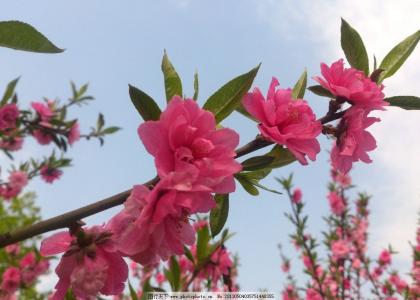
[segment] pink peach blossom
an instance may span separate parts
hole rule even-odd
[[[27,185],[28,183],[28,176],[26,172],[22,171],[14,171],[12,172],[11,172],[8,179],[9,179],[9,184],[13,189],[13,187],[21,189]]]
[[[49,106],[41,102],[33,102],[32,101],[31,106],[37,113],[40,117],[42,121],[46,121],[48,122],[54,114],[54,113]]]
[[[161,259],[166,260],[172,255],[180,255],[184,253],[184,244],[189,245],[193,244],[195,240],[195,232],[188,220],[190,214],[201,212],[202,213],[208,212],[215,204],[213,198],[209,192],[182,192],[168,188],[172,188],[172,183],[171,178],[164,178],[150,191],[144,186],[139,185],[134,187],[132,193],[125,203],[125,208],[118,214],[112,218],[108,224],[108,228],[114,233],[117,239],[120,251],[134,260],[144,265],[148,265],[156,263]]]
[[[53,139],[51,135],[45,131],[41,129],[37,129],[32,132],[32,134],[33,136],[40,145],[46,145],[50,144]]]
[[[201,109],[196,102],[190,99],[185,99],[175,96],[170,102],[158,121],[147,121],[139,126],[138,133],[148,152],[154,156],[158,175],[162,178],[171,175],[172,187],[180,191],[209,191],[217,193],[229,193],[235,191],[235,184],[233,175],[241,170],[241,165],[234,160],[236,154],[234,150],[239,142],[239,135],[234,131],[228,128],[216,129],[215,117],[211,112]]]
[[[375,109],[383,110],[388,103],[384,101],[384,94],[382,93],[383,85],[379,86],[369,78],[365,76],[363,72],[353,68],[344,68],[344,63],[343,58],[331,64],[330,68],[324,63],[321,64],[321,72],[324,78],[318,77],[314,77],[315,80],[319,82],[322,86],[330,91],[333,95],[343,98],[351,104],[369,110],[369,111]]]
[[[391,253],[387,250],[383,250],[380,254],[379,259],[378,259],[381,265],[389,265],[391,262]]]
[[[19,269],[15,267],[8,267],[3,274],[2,278],[1,289],[8,293],[12,293],[16,291],[19,287],[21,278]]]
[[[0,108],[0,130],[11,129],[16,127],[16,122],[19,116],[19,111],[16,104],[7,104],[1,107]]]
[[[80,131],[79,124],[76,122],[70,129],[69,133],[68,134],[68,141],[70,145],[73,145],[76,141],[80,140]]]
[[[315,115],[310,107],[304,99],[292,99],[292,91],[289,89],[275,89],[279,84],[276,78],[273,77],[266,100],[259,89],[255,88],[253,92],[246,95],[242,101],[243,105],[248,112],[260,122],[258,126],[260,133],[267,139],[278,144],[286,146],[303,165],[307,164],[306,156],[313,161],[316,159],[316,155],[320,152],[320,146],[316,138],[321,132],[321,123],[317,121]]]
[[[19,137],[15,137],[11,138],[3,138],[0,142],[0,148],[9,151],[17,151],[21,149],[23,145],[23,138]]]
[[[99,293],[106,295],[117,295],[124,291],[124,283],[127,279],[128,275],[128,267],[118,251],[116,243],[111,238],[111,233],[100,226],[95,226],[78,233],[78,237],[72,236],[67,232],[59,232],[46,239],[42,242],[40,251],[43,256],[50,256],[65,252],[55,271],[59,278],[54,295],[51,300],[63,299],[69,287],[71,287],[76,297],[83,299],[90,299],[94,297]]]
[[[341,215],[345,210],[346,209],[346,205],[344,201],[341,196],[338,195],[337,192],[333,191],[328,194],[328,198],[332,212],[337,215]]]
[[[362,161],[366,163],[371,163],[372,161],[366,152],[373,151],[376,147],[376,142],[374,138],[366,129],[374,123],[380,121],[380,119],[372,117],[367,117],[367,113],[365,110],[354,107],[348,110],[338,126],[338,130],[340,133],[331,151],[331,161],[334,168],[345,174],[349,172],[352,167],[353,162]]]
[[[333,241],[331,244],[331,250],[333,254],[334,258],[339,259],[345,258],[350,252],[350,250],[351,250],[348,242],[343,240],[339,240],[337,241]]]
[[[44,181],[48,183],[52,183],[60,178],[63,172],[60,170],[56,168],[49,167],[48,165],[45,165],[41,167],[40,171],[41,177]]]
[[[301,189],[297,188],[298,189],[295,189],[292,195],[292,199],[293,203],[297,204],[301,203],[302,197],[302,193]]]

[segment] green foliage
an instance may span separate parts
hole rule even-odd
[[[367,52],[365,48],[364,44],[358,32],[352,27],[342,18],[341,29],[341,46],[350,65],[355,68],[364,72],[367,77],[369,74],[369,62]]]
[[[5,105],[8,101],[8,100],[12,98],[15,93],[15,88],[20,78],[21,77],[19,77],[9,82],[7,86],[4,94],[2,99],[0,103],[0,107],[1,106]]]
[[[307,84],[307,73],[306,68],[305,70],[299,79],[294,86],[292,90],[292,97],[296,99],[302,99],[304,96]]]
[[[381,82],[385,79],[393,75],[402,65],[407,59],[413,51],[418,43],[420,39],[420,30],[419,30],[408,37],[394,47],[385,57],[380,64],[379,69],[385,70],[381,74],[379,78],[379,82]]]
[[[197,101],[199,93],[199,81],[198,74],[199,73],[195,72],[194,77],[194,91],[193,100]]]
[[[237,77],[231,80],[223,86],[212,95],[208,99],[204,104],[203,108],[210,111],[214,113],[217,123],[219,123],[233,112],[239,105],[244,95],[248,92],[259,69],[260,65],[259,65],[248,72]]]
[[[229,211],[229,194],[217,194],[215,195],[216,207],[211,210],[210,215],[209,223],[210,223],[211,234],[213,238],[220,233],[224,226],[227,220]]]
[[[129,84],[129,92],[130,98],[133,104],[141,116],[145,121],[152,120],[158,120],[160,116],[161,112],[160,108],[152,98],[144,92],[137,88]]]
[[[14,49],[19,50],[42,53],[59,53],[65,51],[57,47],[51,42],[42,34],[29,24],[18,21],[4,21],[0,23],[0,46]]]
[[[173,96],[177,95],[181,97],[183,96],[182,89],[182,83],[180,78],[174,67],[170,61],[165,50],[164,55],[162,61],[161,67],[164,77],[164,81],[167,103],[171,100]]]
[[[138,298],[137,294],[135,290],[131,284],[132,283],[128,282],[129,288],[130,296],[132,300],[138,300]]]
[[[197,230],[197,253],[198,265],[199,265],[203,264],[208,256],[209,253],[208,244],[210,240],[211,239],[209,230],[207,226],[205,226]]]
[[[329,91],[320,85],[315,85],[307,88],[309,90],[313,93],[317,95],[322,97],[326,97],[331,99],[336,97]]]
[[[384,100],[390,103],[391,106],[396,106],[406,110],[420,110],[420,98],[415,96],[396,96],[392,97],[386,98]]]
[[[270,166],[274,159],[274,157],[266,155],[261,155],[263,156],[258,156],[252,157],[242,162],[243,170],[246,171],[253,171],[266,168]]]

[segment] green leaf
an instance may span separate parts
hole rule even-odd
[[[172,277],[172,282],[174,291],[179,291],[180,287],[180,278],[181,280],[180,273],[180,267],[178,262],[175,256],[171,256],[170,260],[170,264]]]
[[[386,98],[384,100],[390,103],[391,106],[395,106],[408,110],[420,110],[420,98],[415,96],[396,96],[392,97]]]
[[[266,169],[261,169],[256,171],[246,172],[241,172],[242,175],[251,180],[256,180],[258,181],[263,179],[269,175],[271,173],[272,169],[270,168],[264,168]]]
[[[287,149],[279,145],[275,145],[270,152],[267,153],[266,156],[273,157],[273,161],[272,162],[268,167],[273,169],[274,168],[279,168],[289,164],[295,161],[296,161],[296,157]]]
[[[112,126],[114,127],[109,127],[103,130],[102,133],[105,134],[112,134],[122,129],[120,127]]]
[[[282,193],[276,190],[272,189],[269,188],[259,183],[260,182],[253,181],[253,184],[258,187],[269,192],[271,192],[277,194],[282,194]]]
[[[237,77],[231,80],[223,86],[212,95],[208,99],[204,104],[203,108],[214,113],[217,123],[219,123],[233,112],[238,106],[245,94],[248,92],[259,69],[260,65],[259,65],[248,72]]]
[[[4,21],[0,23],[0,46],[14,49],[19,50],[42,53],[59,53],[65,51],[57,47],[51,42],[42,34],[29,24],[18,21]]]
[[[258,156],[252,157],[242,162],[243,170],[246,171],[253,171],[266,168],[267,167],[274,161],[274,157],[270,156],[267,156],[263,155],[265,156]]]
[[[307,84],[307,73],[306,68],[305,70],[293,88],[292,93],[292,97],[296,99],[301,99],[304,97],[305,91]]]
[[[413,51],[418,43],[420,39],[420,30],[419,30],[408,37],[394,47],[385,57],[382,61],[379,68],[384,70],[380,76],[379,83],[383,81],[384,79],[389,77],[393,75],[402,65],[407,59]]]
[[[66,293],[64,299],[65,300],[76,300],[76,297],[74,295],[74,293],[73,293],[71,288],[69,288]]]
[[[17,78],[8,83],[6,90],[0,103],[0,107],[1,106],[5,105],[10,98],[14,95],[15,88],[20,78],[20,77]]]
[[[129,288],[130,296],[132,300],[138,300],[138,296],[135,290],[132,286],[130,282],[128,282],[129,284]]]
[[[260,195],[258,190],[254,185],[250,179],[249,179],[241,173],[239,173],[235,175],[235,178],[248,193],[254,196]]]
[[[320,85],[315,85],[307,88],[309,90],[313,93],[317,95],[322,97],[335,98],[335,96],[328,90]]]
[[[361,37],[357,31],[352,27],[342,18],[341,27],[341,46],[350,65],[355,68],[364,72],[368,77],[369,73],[369,62],[367,52]]]
[[[199,93],[199,81],[198,74],[199,73],[195,72],[194,77],[194,91],[193,100],[197,101]]]
[[[210,235],[209,231],[208,226],[204,226],[197,231],[197,255],[198,263],[199,265],[203,263],[207,257],[208,255],[208,244],[210,240]]]
[[[160,108],[152,98],[144,92],[137,88],[129,84],[129,94],[132,102],[139,113],[145,121],[152,120],[158,120],[160,116],[161,112]]]
[[[192,254],[189,248],[187,248],[184,244],[184,253],[187,258],[194,264],[195,264],[195,262]]]
[[[210,221],[211,234],[213,238],[218,234],[220,233],[224,226],[226,222],[228,216],[229,210],[229,194],[217,194],[215,195],[216,207],[211,210],[210,214],[210,218],[209,223]]]
[[[170,61],[165,50],[164,55],[162,61],[161,68],[164,76],[164,80],[167,103],[171,100],[173,96],[177,95],[181,97],[183,96],[182,89],[182,85],[181,80],[179,76],[174,67]]]

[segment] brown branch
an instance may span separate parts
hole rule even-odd
[[[60,215],[11,232],[0,234],[0,248],[1,248],[14,243],[25,240],[44,233],[55,230],[69,227],[77,221],[81,219],[95,214],[116,206],[123,204],[131,192],[131,189],[117,194],[110,197],[74,210]],[[252,141],[236,150],[236,158],[238,158],[265,147],[274,144],[274,143],[264,139],[260,134]],[[329,114],[317,120],[324,124],[342,117],[345,111],[337,113]],[[159,180],[158,176],[143,184],[153,187]]]

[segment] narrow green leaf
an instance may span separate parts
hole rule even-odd
[[[170,260],[170,264],[172,276],[174,291],[179,291],[180,287],[180,278],[181,280],[180,273],[180,267],[178,262],[175,256],[171,256]]]
[[[138,296],[135,290],[132,286],[130,282],[129,283],[129,288],[130,296],[132,300],[138,300]]]
[[[260,195],[259,194],[259,192],[257,188],[255,188],[255,187],[251,181],[251,180],[246,177],[241,173],[235,175],[236,180],[239,182],[244,189],[246,191],[250,194],[254,196]]]
[[[270,156],[256,156],[248,159],[242,162],[243,170],[246,171],[253,171],[266,168],[267,167],[274,161],[274,157]]]
[[[5,105],[10,98],[14,95],[15,88],[20,78],[21,77],[19,77],[9,82],[7,86],[4,94],[2,99],[0,103],[0,107],[1,106]]]
[[[129,94],[132,102],[139,113],[145,121],[152,120],[158,120],[160,116],[161,112],[160,108],[152,98],[144,92],[137,88],[129,84]]]
[[[268,176],[271,172],[272,171],[271,168],[264,168],[266,169],[262,169],[255,171],[245,172],[241,172],[242,175],[251,180],[255,180],[259,181],[263,179]]]
[[[269,188],[259,183],[260,182],[253,181],[253,184],[258,187],[269,192],[271,192],[277,194],[282,194],[282,193],[276,190],[272,189]]]
[[[66,293],[64,299],[65,300],[76,300],[76,297],[74,295],[74,293],[73,293],[71,288],[69,288]]]
[[[317,95],[322,97],[335,98],[335,97],[331,92],[320,85],[315,85],[307,88],[309,90],[313,93]]]
[[[195,262],[192,254],[189,248],[187,248],[184,244],[184,253],[187,258],[194,264],[195,264]]]
[[[215,198],[216,203],[216,207],[211,210],[209,222],[210,222],[211,234],[213,238],[218,234],[220,233],[224,226],[226,222],[228,216],[229,210],[229,194],[216,194],[214,198]]]
[[[4,21],[0,23],[0,46],[10,48],[17,50],[21,50],[25,51],[43,53],[59,53],[65,51],[57,47],[51,42],[42,34],[29,24],[18,21]]]
[[[370,76],[370,78],[372,81],[377,83],[379,79],[380,75],[384,70],[382,69],[375,69]]]
[[[379,83],[383,81],[384,79],[389,77],[393,75],[402,65],[407,59],[413,51],[418,43],[420,39],[420,30],[419,30],[408,37],[394,47],[385,57],[380,64],[379,68],[384,70],[380,76]]]
[[[250,88],[257,73],[259,69],[260,65],[259,65],[248,72],[237,77],[231,80],[223,86],[212,95],[208,99],[204,104],[203,108],[210,111],[214,113],[217,123],[219,123],[233,112],[237,108],[243,97],[247,93]]]
[[[194,91],[193,100],[197,101],[199,93],[199,80],[197,70],[194,75]]]
[[[279,145],[275,145],[270,152],[267,153],[266,156],[274,158],[272,162],[268,167],[272,169],[275,168],[279,168],[289,164],[295,161],[296,161],[296,157],[287,149]]]
[[[174,67],[170,61],[165,50],[164,55],[162,61],[161,68],[164,76],[164,80],[167,103],[171,100],[173,96],[177,95],[181,97],[183,97],[182,88],[182,83],[180,78]]]
[[[307,73],[306,68],[305,70],[293,88],[292,93],[292,97],[296,99],[302,99],[304,96],[307,84]]]
[[[384,100],[390,103],[391,106],[396,106],[406,110],[420,110],[420,98],[415,96],[396,96],[392,97],[386,98]]]
[[[120,127],[112,126],[114,127],[109,127],[103,130],[102,133],[105,134],[112,134],[122,129]]]
[[[204,262],[208,255],[208,244],[210,240],[210,235],[209,230],[207,226],[200,228],[197,232],[197,254],[198,264],[200,264]]]
[[[342,18],[341,27],[341,46],[350,65],[355,68],[364,72],[368,77],[369,73],[369,62],[367,52],[361,37],[357,31],[352,27]]]

